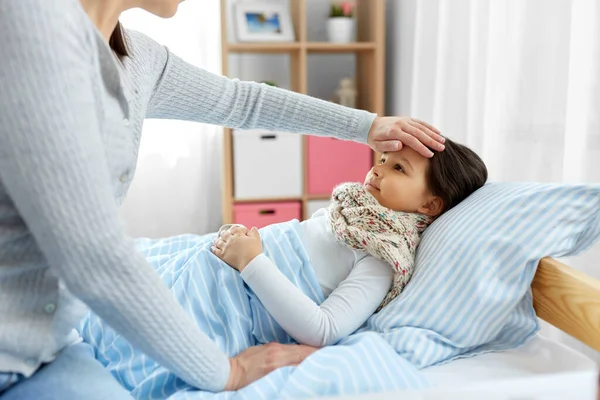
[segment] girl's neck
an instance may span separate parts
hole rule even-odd
[[[125,9],[130,8],[126,6],[127,0],[80,0],[83,8],[91,20],[107,42],[116,26],[120,15]]]

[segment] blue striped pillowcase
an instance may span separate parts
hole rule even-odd
[[[398,353],[421,368],[491,351],[510,349],[521,345],[540,329],[533,309],[530,287],[539,260],[546,256],[557,257],[575,255],[589,248],[600,236],[600,185],[579,185],[524,183],[488,183],[456,207],[442,216],[426,230],[417,252],[415,273],[402,294],[386,308],[369,319],[364,329],[382,332]]]

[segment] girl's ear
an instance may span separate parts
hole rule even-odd
[[[432,217],[436,217],[440,215],[443,209],[443,200],[438,196],[434,196],[428,201],[416,211],[421,214],[427,215]]]

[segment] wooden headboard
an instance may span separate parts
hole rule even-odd
[[[538,317],[544,320],[600,352],[600,281],[592,278],[552,258],[544,258],[540,262],[532,284],[533,304]]]

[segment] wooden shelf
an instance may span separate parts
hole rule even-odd
[[[297,42],[286,42],[276,43],[271,42],[267,43],[231,43],[227,44],[227,48],[222,50],[225,52],[234,53],[282,53],[295,51],[301,49],[301,43]]]
[[[288,42],[276,43],[271,42],[267,43],[229,43],[224,51],[231,53],[280,53],[291,52],[299,50],[305,50],[312,53],[349,53],[375,50],[376,46],[375,42],[359,42],[344,44],[324,42]]]
[[[348,53],[364,51],[370,51],[375,50],[376,46],[375,42],[357,42],[353,43],[343,44],[324,42],[308,42],[305,46],[308,52],[317,53]]]
[[[288,0],[296,41],[290,42],[235,42],[234,30],[228,29],[231,0],[221,0],[221,26],[222,74],[229,76],[229,64],[232,54],[289,54],[289,85],[291,90],[304,94],[308,94],[309,57],[314,54],[354,54],[355,80],[358,93],[356,108],[364,109],[381,115],[385,113],[385,17],[386,0],[355,0],[356,42],[345,44],[309,41],[307,25],[311,22],[307,14],[308,0]],[[308,172],[307,137],[303,138],[302,144],[304,179],[302,196],[287,198],[236,198],[234,193],[233,142],[232,130],[227,128],[224,131],[223,154],[223,190],[222,203],[223,223],[233,223],[233,204],[246,203],[263,203],[297,201],[302,204],[302,217],[306,219],[308,207],[311,201],[328,201],[331,195],[312,195],[308,193],[307,170]],[[322,71],[313,70],[310,75],[322,73]]]

